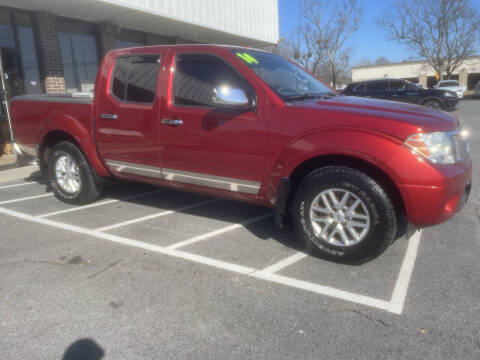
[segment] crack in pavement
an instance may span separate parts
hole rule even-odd
[[[343,309],[338,309],[334,311],[338,313],[343,312],[350,312],[363,317],[368,320],[373,322],[378,323],[386,327],[390,327],[391,325],[380,319],[378,319],[374,318],[369,315],[362,312],[358,310],[350,308],[347,308]]]
[[[87,279],[91,279],[107,271],[111,268],[118,264],[121,260],[122,259],[118,260],[117,261],[110,264],[105,268],[87,277]]]

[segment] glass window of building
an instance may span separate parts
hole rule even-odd
[[[10,47],[15,48],[15,41],[13,28],[12,26],[10,12],[6,10],[0,10],[0,47]]]
[[[15,18],[16,26],[18,34],[19,48],[23,70],[23,77],[24,89],[27,94],[35,94],[42,93],[42,89],[40,79],[36,49],[33,30],[32,27],[31,16],[26,13],[16,13]]]
[[[0,41],[1,57],[7,91],[9,97],[25,94],[26,93],[33,94],[42,92],[36,52],[36,46],[33,33],[30,14],[28,12],[0,9]]]
[[[120,33],[116,37],[116,48],[123,48],[138,47],[145,46],[145,37],[143,33],[131,30],[126,29],[122,29]]]
[[[11,22],[10,13],[4,10],[0,10],[0,48],[2,48],[2,58],[4,58],[4,53],[6,49],[14,49],[15,45],[13,28]],[[5,111],[2,105],[0,103],[0,122],[5,121]]]
[[[66,88],[67,92],[93,92],[98,68],[98,59],[97,44],[95,36],[95,29],[93,24],[81,22],[75,22],[71,19],[58,22],[58,28],[62,59]]]

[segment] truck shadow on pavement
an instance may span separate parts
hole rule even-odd
[[[322,260],[331,262],[332,260],[309,252],[302,242],[297,238],[291,222],[281,229],[275,225],[273,214],[273,209],[232,200],[216,198],[203,195],[190,193],[169,188],[164,188],[142,183],[130,182],[114,180],[105,184],[102,196],[97,202],[105,200],[117,200],[125,204],[131,204],[136,207],[149,208],[154,212],[173,211],[179,215],[187,215],[227,223],[239,224],[251,218],[265,214],[272,213],[271,217],[251,223],[243,224],[243,228],[249,232],[259,241],[266,241],[273,240],[282,245],[293,250],[306,253]],[[335,261],[346,265],[359,266],[378,258],[382,254],[373,252],[359,259],[353,260]],[[37,182],[45,187],[45,192],[51,192],[51,187],[41,173],[37,172],[25,180]],[[405,236],[407,229],[406,219],[402,218],[399,222],[395,241]],[[206,201],[215,199],[219,200],[212,204],[195,207],[183,210],[180,209],[190,203]],[[157,195],[141,196],[142,193],[152,192],[158,190],[166,191]],[[132,214],[132,218],[137,217]]]

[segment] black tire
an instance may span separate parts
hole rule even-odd
[[[443,110],[443,107],[440,101],[432,99],[424,102],[423,105],[428,108],[434,109]]]
[[[73,143],[66,141],[54,146],[48,161],[48,173],[51,187],[56,197],[62,201],[71,204],[84,204],[92,202],[100,196],[101,192],[101,185],[96,183],[94,173],[82,151]],[[70,157],[77,167],[80,181],[78,190],[74,192],[67,192],[58,181],[55,168],[57,160],[64,156]]]
[[[294,226],[297,234],[311,252],[318,256],[336,261],[348,261],[361,258],[367,255],[377,255],[383,252],[394,240],[397,232],[397,219],[394,207],[389,197],[383,188],[374,180],[361,171],[352,168],[340,166],[329,166],[315,170],[305,177],[295,195],[293,207],[293,216]],[[349,246],[337,246],[317,235],[310,220],[310,207],[317,196],[327,189],[337,189],[349,192],[361,200],[368,211],[370,225],[366,227],[365,234],[362,240]]]

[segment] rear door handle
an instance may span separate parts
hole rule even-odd
[[[119,117],[115,114],[102,114],[99,116],[103,119],[110,120],[115,120]]]
[[[177,119],[162,119],[161,122],[166,125],[178,126],[183,124],[183,120]]]

